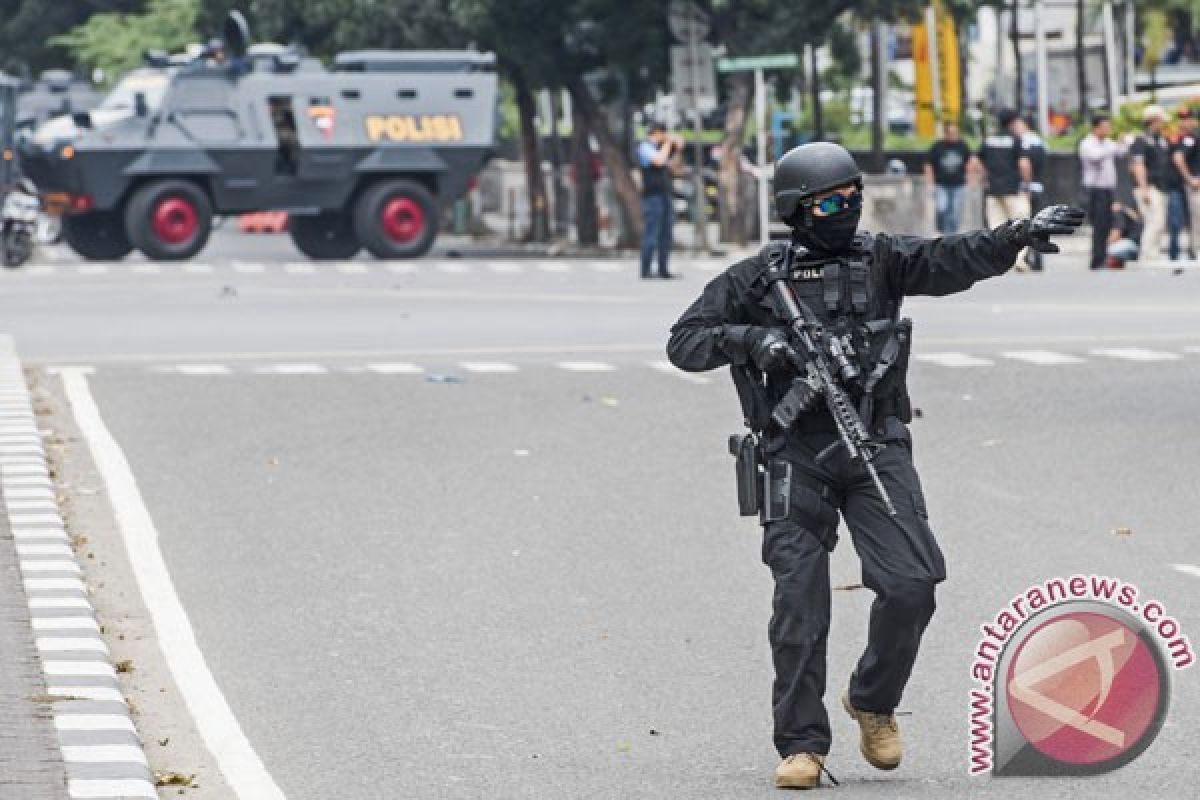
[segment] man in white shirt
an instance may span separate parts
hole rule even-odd
[[[1082,170],[1082,182],[1088,197],[1087,211],[1092,230],[1091,269],[1104,269],[1107,247],[1107,241],[1112,224],[1112,206],[1117,185],[1116,157],[1122,154],[1122,148],[1111,137],[1111,120],[1106,114],[1095,114],[1092,118],[1092,130],[1081,142],[1078,149]]]

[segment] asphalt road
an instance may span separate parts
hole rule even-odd
[[[212,273],[135,273],[130,263],[83,276],[67,261],[52,272],[0,275],[0,317],[29,361],[94,365],[90,381],[101,412],[132,465],[205,657],[254,747],[290,800],[317,798],[772,797],[767,620],[771,593],[755,523],[738,518],[724,439],[740,421],[733,392],[723,373],[698,382],[658,367],[665,329],[711,273],[678,261],[684,281],[649,284],[580,262],[519,263],[520,272],[493,269],[491,259],[419,262],[414,272],[283,269],[290,256],[256,255],[264,270],[247,273],[215,258]],[[1200,691],[1193,669],[1175,676],[1171,712],[1157,742],[1138,761],[1111,775],[1087,779],[999,780],[966,776],[969,669],[980,627],[1029,584],[1075,572],[1117,575],[1157,597],[1195,641],[1200,640],[1199,579],[1171,566],[1200,563],[1194,536],[1200,303],[1193,274],[1090,274],[1067,270],[997,279],[961,297],[912,301],[920,359],[913,366],[916,457],[950,572],[900,717],[909,752],[898,773],[880,774],[861,762],[849,718],[835,712],[832,769],[844,797],[1072,797],[1091,791],[1169,798],[1189,796],[1197,774],[1193,731],[1200,722]],[[835,590],[829,673],[831,699],[839,693],[864,641],[868,592]],[[859,584],[857,561],[845,535],[833,559],[834,586]]]

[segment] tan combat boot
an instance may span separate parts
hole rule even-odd
[[[881,770],[893,770],[900,764],[902,756],[902,746],[900,734],[894,715],[861,711],[853,707],[849,700],[848,693],[844,693],[842,697],[843,706],[851,717],[857,721],[860,727],[860,749],[865,759],[873,766]]]
[[[775,772],[775,784],[777,788],[811,789],[819,786],[825,756],[812,753],[800,753],[787,756],[778,766]]]

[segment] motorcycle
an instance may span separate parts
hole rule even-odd
[[[0,208],[0,260],[5,268],[16,268],[27,262],[33,255],[35,236],[38,229],[41,207],[35,187],[26,179],[14,186],[6,195]]]

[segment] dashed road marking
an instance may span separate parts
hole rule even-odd
[[[534,262],[537,269],[545,272],[559,274],[568,272],[571,268],[571,264],[561,261],[542,260]]]
[[[679,378],[687,382],[699,385],[709,384],[711,380],[708,376],[699,374],[686,372],[679,369],[669,362],[660,360],[646,363],[650,368]]]
[[[98,652],[107,656],[109,651],[104,642],[98,637],[59,637],[48,636],[35,639],[37,649],[42,653],[85,652]]]
[[[62,714],[55,717],[54,722],[56,729],[60,731],[125,731],[131,733],[136,733],[136,729],[128,717],[112,714]]]
[[[298,275],[311,275],[316,273],[316,266],[310,262],[286,262],[283,266],[284,271],[289,274]]]
[[[389,272],[397,274],[411,274],[417,272],[417,264],[410,262],[390,262],[386,264],[386,268]]]
[[[134,262],[130,268],[131,272],[139,274],[159,274],[163,272],[161,264],[153,262]]]
[[[587,262],[587,266],[594,271],[604,273],[616,273],[628,270],[632,273],[632,268],[630,264],[616,261],[607,261],[595,261]]]
[[[99,632],[99,625],[93,617],[76,616],[78,617],[37,617],[32,619],[32,626],[35,632],[54,630],[74,630],[87,629]]]
[[[236,272],[244,274],[261,274],[265,272],[266,268],[265,264],[261,262],[239,261],[231,261],[231,268]]]
[[[67,790],[72,800],[112,800],[116,798],[142,800],[158,800],[159,796],[156,787],[147,780],[125,779],[69,779]]]
[[[374,373],[387,375],[408,374],[420,374],[424,372],[424,368],[415,364],[407,363],[376,363],[366,365],[366,370]]]
[[[81,275],[100,275],[107,274],[110,270],[110,265],[101,263],[87,263],[76,266],[77,273]]]
[[[469,264],[460,262],[438,262],[435,267],[437,271],[447,274],[461,275],[469,273],[473,270]]]
[[[592,373],[601,372],[611,372],[616,370],[616,367],[610,364],[602,362],[584,361],[564,361],[557,364],[557,368],[572,372],[588,372]]]
[[[916,360],[941,366],[955,368],[992,366],[994,362],[988,359],[978,357],[959,352],[944,352],[942,353],[926,353],[913,355]]]
[[[502,274],[510,274],[523,273],[525,269],[524,265],[516,261],[494,261],[488,263],[487,267],[490,271]]]
[[[167,368],[168,370],[182,375],[197,376],[220,375],[228,375],[232,373],[231,369],[227,366],[219,364],[182,364]]]
[[[1190,575],[1194,577],[1200,578],[1200,566],[1198,566],[1187,564],[1173,564],[1172,567],[1179,572]]]
[[[342,274],[366,274],[368,271],[368,265],[364,263],[351,261],[340,262],[335,265],[335,269]]]
[[[140,747],[129,745],[77,745],[77,746],[62,746],[64,760],[68,762],[81,763],[95,763],[118,762],[146,763],[146,756]]]
[[[212,265],[204,262],[188,262],[183,265],[183,272],[191,274],[210,274],[214,271]]]
[[[56,274],[58,270],[55,265],[39,264],[26,267],[23,271],[27,274],[47,276]]]
[[[1037,365],[1059,365],[1083,363],[1084,359],[1072,355],[1044,350],[1029,350],[1025,351],[1010,351],[1002,353],[1003,357]]]
[[[1099,348],[1088,351],[1094,355],[1133,361],[1147,362],[1179,360],[1183,357],[1176,353],[1132,347],[1124,348]]]
[[[504,362],[487,362],[466,361],[458,363],[460,367],[468,371],[478,373],[513,373],[518,371],[518,367],[512,364]]]
[[[327,374],[329,371],[325,366],[313,363],[285,363],[258,367],[254,371],[260,374],[295,375],[310,375]]]

